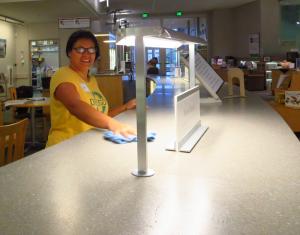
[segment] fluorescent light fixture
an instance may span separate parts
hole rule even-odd
[[[145,36],[147,37],[144,37],[144,43],[146,47],[163,48],[177,48],[181,46],[183,44],[180,41],[168,39],[153,37],[149,36]]]
[[[24,25],[24,22],[20,20],[13,18],[3,15],[0,15],[0,21],[5,21],[3,22],[11,23],[15,24]]]
[[[144,43],[145,47],[164,48],[177,48],[181,46],[183,44],[179,41],[170,39],[161,38],[150,36],[144,36]],[[121,40],[117,42],[117,45],[131,46],[135,46],[135,36],[128,36],[121,39]]]
[[[106,7],[109,7],[109,0],[99,0],[100,3],[106,2]]]
[[[116,43],[116,40],[105,40],[102,42],[107,43]]]
[[[118,45],[129,46],[135,46],[135,36],[127,36],[121,39],[121,40],[116,43]]]
[[[111,34],[106,33],[104,34],[94,34],[95,37],[100,37],[109,36]]]

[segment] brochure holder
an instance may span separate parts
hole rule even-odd
[[[173,151],[187,152],[187,153],[191,152],[194,147],[200,139],[205,133],[207,131],[208,127],[201,125],[200,116],[200,88],[201,87],[197,86],[179,94],[174,97],[174,106],[175,122],[176,138],[174,142],[170,146],[165,149]]]
[[[204,98],[206,99],[201,98],[201,103],[216,103],[222,102],[220,98],[217,93],[223,84],[224,82],[222,78],[215,72],[202,56],[198,53],[196,53],[195,56],[195,76],[209,93],[211,96],[211,98]],[[182,57],[182,60],[185,65],[189,67],[189,63],[188,58],[186,58]]]

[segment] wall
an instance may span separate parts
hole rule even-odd
[[[261,14],[261,39],[263,51],[263,55],[270,56],[285,56],[285,51],[281,48],[280,43],[280,8],[279,1],[277,0],[261,0],[260,2]]]
[[[256,2],[249,3],[233,9],[234,13],[233,12],[234,26],[234,52],[233,56],[238,57],[249,57],[249,34],[257,33],[261,34],[261,22],[260,5],[260,1],[254,1]]]
[[[231,55],[234,50],[234,36],[233,30],[234,32],[233,9],[225,9],[223,10],[217,10],[213,11],[208,14],[208,31],[209,49],[209,53],[210,57],[217,56],[225,57],[227,55]]]
[[[64,66],[69,64],[69,60],[66,54],[65,50],[67,42],[69,37],[74,31],[79,30],[77,29],[59,29],[59,33],[58,35],[60,46],[60,66]]]
[[[17,37],[16,42],[17,69],[17,76],[16,74],[17,82],[17,86],[22,85],[26,85],[31,84],[30,78],[31,74],[29,48],[29,41],[31,40],[54,39],[58,39],[59,43],[59,66],[63,66],[68,64],[68,57],[66,56],[65,49],[67,41],[71,33],[76,30],[72,29],[58,29],[58,25],[56,21],[55,23],[31,24],[27,24],[24,26],[18,26],[16,29],[16,33]],[[23,66],[20,62],[20,56],[22,53],[24,54],[25,63]]]
[[[17,25],[15,26],[16,30],[16,45],[15,49],[16,57],[16,74],[15,76],[16,80],[15,85],[18,86],[25,85],[29,85],[31,84],[29,80],[30,75],[29,70],[30,63],[29,62],[29,51],[28,47],[29,43],[28,39],[27,28],[26,26]]]
[[[239,58],[242,57],[249,57],[249,34],[256,33],[260,33],[260,45],[261,49],[260,52],[262,56],[274,56],[277,58],[284,56],[285,52],[280,45],[280,10],[278,0],[259,0],[234,8],[230,9],[216,10],[209,13],[208,19],[209,25],[208,25],[210,49],[209,56],[221,56],[232,55]]]
[[[9,79],[10,73],[10,68],[11,68],[13,73],[13,77],[15,73],[15,68],[14,66],[16,58],[15,51],[15,46],[16,42],[15,37],[15,26],[12,24],[1,21],[0,22],[0,38],[2,39],[6,39],[6,54],[5,58],[0,58],[0,72],[4,73],[7,79]]]

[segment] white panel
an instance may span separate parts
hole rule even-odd
[[[197,125],[200,120],[200,99],[199,90],[192,94],[182,100],[177,102],[176,110],[177,126],[177,131],[178,139],[180,140],[184,138],[194,127],[196,125]]]

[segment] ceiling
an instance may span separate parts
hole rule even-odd
[[[26,23],[36,23],[41,22],[41,23],[57,21],[58,18],[77,17],[86,17],[97,18],[106,15],[105,11],[101,10],[96,11],[93,3],[98,0],[0,0],[0,15],[11,17],[25,22]],[[234,7],[255,1],[253,0],[177,0],[134,0],[136,1],[128,0],[109,0],[109,10],[115,10],[117,9],[128,10],[132,13],[148,12],[153,15],[172,14],[178,10],[182,10],[185,14],[202,12],[214,9],[227,8]]]

